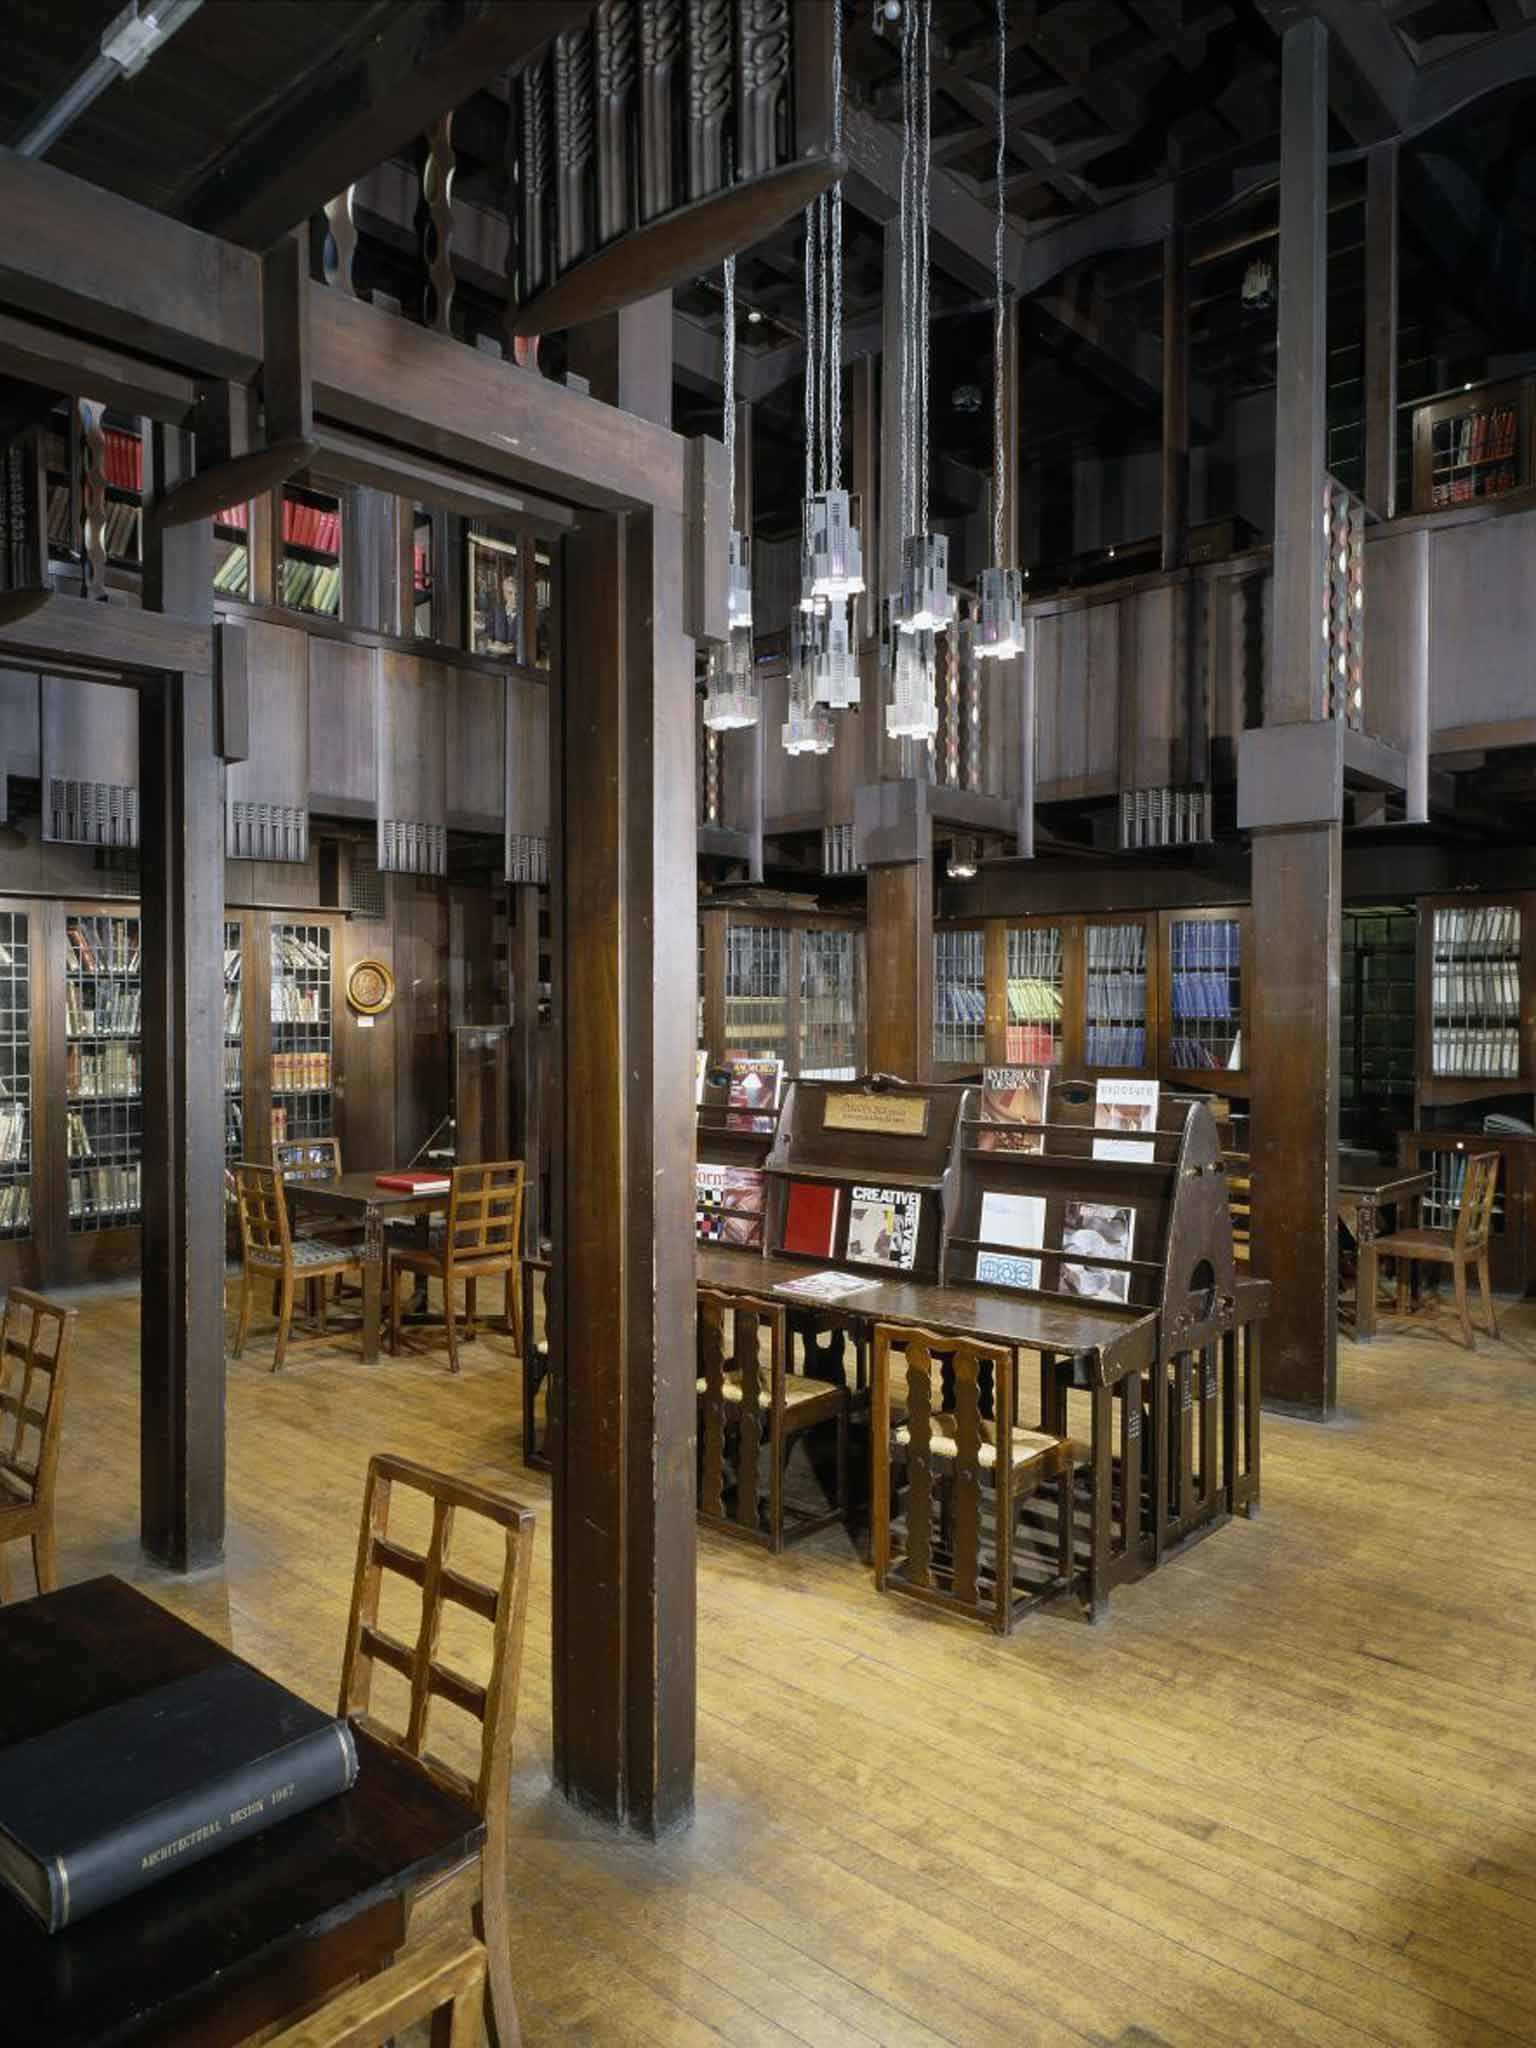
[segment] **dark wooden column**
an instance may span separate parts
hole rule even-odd
[[[868,1001],[867,1058],[870,1069],[914,1080],[931,1078],[933,1058],[933,872],[930,861],[904,861],[872,866],[868,874],[867,911],[867,979]]]
[[[143,1094],[141,1380],[141,1542],[155,1559],[186,1571],[222,1557],[225,1525],[225,1436],[223,1124],[223,791],[210,635],[209,672],[170,675],[145,685],[140,697],[141,925]],[[149,607],[211,621],[211,530],[206,519],[156,534],[146,504],[145,601]],[[162,493],[191,472],[191,436],[158,426],[152,430],[148,482]]]
[[[512,1081],[515,1104],[517,1142],[525,1162],[523,1233],[525,1248],[537,1254],[545,1225],[541,1171],[543,1147],[543,1100],[538,1009],[541,889],[533,883],[512,883],[508,886],[509,930],[509,996]]]
[[[673,299],[668,289],[571,331],[568,343],[568,369],[586,378],[592,396],[664,426],[672,425]]]
[[[564,1085],[554,1167],[554,1357],[564,1364],[554,1468],[554,1745],[556,1783],[574,1804],[647,1834],[658,1834],[690,1817],[693,1798],[695,1692],[694,1309],[692,1253],[695,827],[692,644],[676,624],[683,578],[682,520],[674,514],[595,516],[565,544],[563,653],[556,758],[554,987]]]
[[[1279,269],[1280,283],[1272,665],[1266,680],[1264,728],[1244,735],[1240,769],[1240,821],[1252,826],[1253,915],[1250,947],[1254,1270],[1274,1284],[1273,1310],[1264,1335],[1266,1396],[1322,1416],[1333,1406],[1336,1387],[1337,1240],[1334,1207],[1337,1147],[1342,759],[1336,725],[1320,717],[1319,656],[1322,630],[1326,395],[1327,135],[1327,31],[1307,17],[1284,36]]]
[[[1382,520],[1395,517],[1397,450],[1398,204],[1398,145],[1395,140],[1373,146],[1367,160],[1364,370],[1365,386],[1365,502]]]
[[[1165,572],[1186,566],[1188,550],[1190,443],[1187,244],[1184,229],[1176,219],[1163,241],[1162,378],[1161,564]]]

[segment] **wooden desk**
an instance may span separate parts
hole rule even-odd
[[[359,1777],[353,1790],[50,1938],[12,1896],[0,1888],[0,1953],[6,1965],[0,2036],[8,2048],[107,2048],[107,2044],[153,2043],[155,2048],[227,2048],[356,1975],[377,1969],[405,1940],[405,1897],[412,1888],[474,1853],[485,1832],[475,1812],[357,1729]],[[0,1609],[0,1748],[183,1676],[233,1659],[230,1652],[112,1576]]]
[[[383,1300],[385,1220],[395,1217],[422,1217],[447,1209],[446,1193],[412,1194],[377,1186],[377,1171],[348,1172],[329,1180],[288,1182],[284,1188],[291,1210],[310,1209],[340,1216],[362,1225],[362,1353],[365,1363],[378,1362]]]
[[[1336,1179],[1336,1213],[1355,1239],[1357,1250],[1357,1273],[1354,1339],[1358,1344],[1373,1341],[1377,1326],[1377,1244],[1381,1210],[1416,1201],[1431,1185],[1432,1173],[1395,1166],[1366,1166],[1340,1160]]]

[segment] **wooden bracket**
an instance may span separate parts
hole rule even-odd
[[[158,526],[165,529],[213,518],[219,510],[258,498],[313,462],[319,444],[313,439],[289,439],[236,457],[191,476],[155,504],[150,515]]]

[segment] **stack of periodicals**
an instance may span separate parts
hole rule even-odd
[[[1431,1004],[1431,1070],[1435,1075],[1513,1078],[1521,1071],[1520,912],[1512,906],[1483,906],[1465,909],[1436,909],[1434,916]]]
[[[1089,1066],[1125,1067],[1143,1065],[1146,1051],[1146,964],[1145,931],[1140,922],[1111,926],[1090,926],[1087,936],[1085,1059]]]

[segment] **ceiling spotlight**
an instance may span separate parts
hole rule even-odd
[[[749,324],[760,324],[765,317],[761,310],[754,308],[750,308],[746,316]]]

